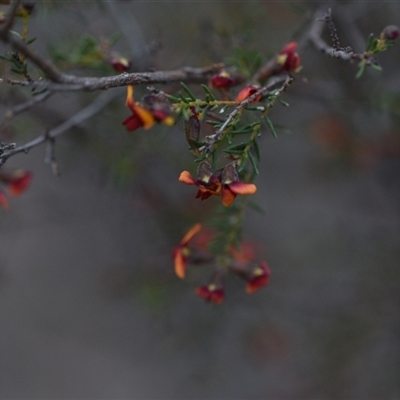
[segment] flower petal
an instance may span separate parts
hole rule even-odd
[[[246,286],[246,292],[251,294],[257,291],[268,284],[270,279],[271,272],[266,262],[261,262],[255,269],[252,274],[248,279],[248,282]]]
[[[125,103],[127,107],[131,109],[131,111],[135,111],[133,109],[133,105],[135,104],[134,99],[134,89],[133,85],[128,85],[127,88],[127,92],[126,103]]]
[[[125,125],[127,130],[129,131],[133,131],[143,126],[143,123],[139,116],[135,114],[132,114],[123,121],[123,125]]]
[[[198,233],[202,228],[202,225],[199,223],[197,223],[188,231],[182,239],[181,242],[181,246],[184,245],[186,245],[194,235]]]
[[[185,183],[189,185],[196,185],[196,181],[192,176],[189,171],[182,171],[180,175],[178,180],[181,182]]]
[[[221,192],[221,196],[222,204],[226,207],[230,206],[234,201],[236,197],[236,193],[230,190],[230,186],[228,185],[223,185],[222,188]]]
[[[257,191],[257,187],[253,184],[245,183],[238,181],[234,181],[236,182],[232,182],[229,186],[230,189],[233,193],[245,195],[249,194],[253,194]]]
[[[186,257],[182,254],[182,249],[178,247],[175,251],[174,256],[174,269],[175,273],[179,278],[183,279],[185,276],[187,261]]]
[[[14,173],[14,176],[10,180],[8,188],[8,193],[12,196],[17,196],[21,194],[25,191],[26,191],[29,186],[32,179],[32,173],[28,171],[19,170]]]
[[[155,119],[150,111],[140,106],[136,103],[134,103],[132,107],[134,113],[139,116],[139,117],[142,121],[144,129],[148,129],[154,125],[155,121]]]
[[[217,286],[217,285],[213,283],[206,286],[201,286],[197,288],[196,287],[195,293],[200,297],[201,297],[207,301],[214,302],[212,303],[218,304],[222,303],[224,299],[225,295],[224,288],[221,286]]]

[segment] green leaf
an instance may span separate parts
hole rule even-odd
[[[207,157],[207,155],[203,155],[199,157],[194,160],[195,163],[198,163],[205,160]]]
[[[188,109],[184,108],[183,107],[182,112],[183,116],[186,121],[190,119],[188,118],[190,117]]]
[[[219,112],[221,114],[225,113],[225,112],[230,106],[231,105],[226,105],[222,107]]]
[[[184,90],[190,98],[192,101],[196,101],[197,100],[196,97],[189,88],[184,82],[180,82],[181,85]]]
[[[167,96],[170,101],[174,103],[179,102],[181,102],[181,99],[175,96],[168,94]]]
[[[23,39],[21,35],[17,32],[13,30],[9,30],[10,33],[16,36],[20,39],[22,40]]]
[[[232,154],[239,155],[243,154],[243,150],[241,148],[240,150],[234,149],[224,149],[223,151],[228,154]]]
[[[222,122],[210,120],[206,120],[205,122],[215,127],[216,128],[218,128],[222,126],[223,124]]]
[[[248,126],[247,126],[240,129],[232,130],[230,133],[233,135],[238,135],[251,133],[253,130],[253,128]]]
[[[270,117],[266,116],[264,118],[268,126],[271,131],[272,135],[276,138],[278,137],[276,131],[272,122],[269,118]]]
[[[249,145],[252,144],[252,141],[250,140],[243,142],[232,145],[226,148],[225,150],[238,149],[244,148]]]
[[[382,71],[382,67],[380,65],[372,64],[371,65],[372,69],[376,70],[376,71],[380,72]]]
[[[279,103],[286,107],[289,107],[289,103],[288,103],[280,98],[279,96],[278,99]]]
[[[245,107],[245,110],[256,111],[265,111],[265,106],[249,106]]]
[[[374,40],[374,36],[373,33],[371,33],[368,38],[367,44],[366,47],[366,52],[371,51],[372,51],[373,47]]]
[[[253,154],[251,153],[253,152],[249,152],[248,154],[254,171],[258,176],[259,172],[258,167],[257,165],[257,162]]]
[[[207,115],[207,114],[211,107],[212,106],[208,105],[202,110],[202,114],[200,118],[200,121],[203,122]]]
[[[203,84],[201,86],[204,90],[206,93],[207,94],[210,96],[210,100],[215,101],[216,99],[214,95],[210,89],[209,89],[207,85]]]
[[[364,71],[366,66],[366,62],[364,60],[360,62],[358,66],[359,68],[359,69],[355,77],[356,77],[356,79],[360,78],[362,75]]]
[[[179,94],[180,100],[187,104],[191,103],[189,102],[191,101],[182,95],[184,94]]]
[[[260,161],[260,149],[258,141],[255,138],[253,141],[253,146],[255,153],[256,156],[258,161]]]
[[[35,41],[36,41],[37,38],[35,37],[27,41],[27,45],[29,45],[33,43]]]

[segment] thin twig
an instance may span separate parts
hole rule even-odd
[[[0,36],[5,35],[3,36],[7,36],[9,32],[13,25],[15,17],[20,1],[21,0],[12,0],[9,11],[9,15],[8,18],[0,30]]]
[[[215,144],[220,141],[225,131],[228,126],[239,113],[247,106],[260,96],[264,96],[268,94],[268,92],[276,91],[278,96],[285,91],[292,80],[292,77],[288,74],[284,74],[271,78],[267,85],[263,86],[253,94],[237,105],[237,107],[230,113],[225,121],[221,126],[214,134],[207,137],[208,143],[198,150],[205,151],[203,152],[207,154],[211,152]],[[277,89],[273,90],[277,85],[281,86]]]
[[[27,153],[30,149],[39,145],[62,134],[71,128],[78,125],[87,119],[96,114],[119,95],[118,91],[113,92],[108,92],[100,95],[91,103],[73,116],[72,117],[55,128],[23,145],[0,154],[0,166],[10,157],[18,153],[24,152]]]
[[[6,111],[5,116],[5,118],[0,123],[0,131],[5,126],[16,116],[22,113],[31,109],[38,104],[47,100],[50,96],[54,94],[54,92],[48,91],[46,92],[36,96],[22,104],[18,105],[11,109]]]
[[[332,30],[333,23],[331,17],[330,12],[321,16],[321,11],[317,11],[315,15],[315,19],[308,33],[308,38],[319,51],[332,57],[341,59],[345,61],[353,62],[355,60],[361,61],[364,60],[367,65],[376,64],[376,61],[374,57],[369,57],[364,54],[355,52],[347,48],[341,48],[336,33],[336,29]],[[327,44],[323,38],[322,40],[322,33],[325,23],[329,24],[331,31],[331,36],[334,43],[333,47]]]

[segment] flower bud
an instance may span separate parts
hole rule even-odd
[[[388,40],[396,40],[400,35],[400,29],[398,26],[394,25],[390,25],[386,27],[385,27],[380,36]]]

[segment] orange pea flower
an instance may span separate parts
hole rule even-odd
[[[174,269],[177,276],[182,279],[185,277],[186,270],[189,258],[192,252],[192,251],[189,247],[189,243],[192,238],[202,229],[202,225],[198,223],[191,228],[185,235],[182,239],[179,245],[174,249],[173,253],[174,265]]]
[[[222,172],[221,187],[221,194],[222,204],[225,206],[230,206],[234,201],[237,195],[238,194],[245,195],[254,194],[257,190],[256,185],[249,183],[244,183],[239,180],[238,174],[235,167],[231,163],[224,168]]]
[[[240,103],[257,92],[257,91],[261,88],[253,85],[248,85],[241,89],[237,96],[235,102]],[[261,93],[260,95],[256,97],[253,101],[253,103],[259,102],[262,98],[262,97]]]
[[[217,176],[215,176],[211,168],[211,167],[207,161],[204,161],[199,164],[198,171],[198,175],[196,180],[188,171],[184,171],[180,174],[179,181],[185,183],[189,185],[194,185],[198,187],[198,191],[196,197],[204,200],[208,198],[212,195],[219,195],[221,190],[221,184]]]
[[[134,89],[132,85],[128,85],[127,90],[126,106],[132,111],[132,114],[123,121],[123,123],[128,131],[132,131],[142,127],[145,129],[150,129],[157,121],[171,126],[174,122],[174,119],[170,115],[171,111],[170,106],[165,99],[162,99],[156,95],[151,94],[144,97],[145,104],[143,106],[134,101]]]

